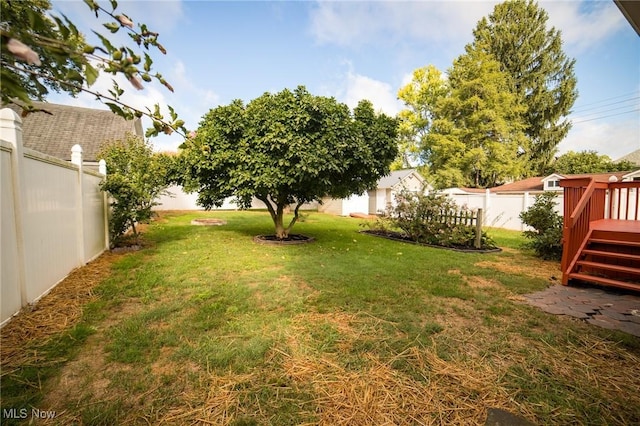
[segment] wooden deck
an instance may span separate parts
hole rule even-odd
[[[632,220],[600,219],[602,220],[597,220],[590,223],[590,228],[595,231],[616,232],[622,232],[635,233],[640,234],[640,221]]]
[[[564,190],[563,256],[561,264],[563,285],[568,285],[571,280],[579,280],[607,286],[612,286],[640,292],[640,181],[612,182],[602,182],[589,178],[563,179],[560,183]]]

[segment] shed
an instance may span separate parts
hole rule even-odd
[[[319,206],[319,211],[345,216],[355,213],[377,214],[384,211],[389,204],[393,204],[396,194],[404,189],[410,191],[417,192],[425,190],[425,179],[414,169],[406,169],[402,170],[393,171],[388,175],[381,178],[378,182],[375,189],[359,195],[354,195],[345,199],[335,199],[327,197],[323,199],[323,204]]]

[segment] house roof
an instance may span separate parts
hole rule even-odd
[[[628,161],[639,166],[640,166],[640,149],[638,149],[616,160],[615,162]]]
[[[65,160],[71,160],[71,149],[76,143],[83,148],[83,161],[88,162],[97,162],[99,158],[96,158],[101,146],[106,141],[123,139],[127,132],[142,136],[142,127],[140,119],[126,120],[110,111],[39,102],[33,101],[34,108],[44,109],[51,114],[40,112],[31,113],[22,118],[23,136],[23,143],[25,147]],[[8,107],[20,114],[21,108],[14,104],[9,104]]]
[[[391,188],[401,182],[409,176],[414,174],[422,181],[424,180],[420,174],[418,173],[416,169],[405,169],[403,170],[399,170],[393,171],[387,176],[383,177],[378,181],[377,188],[384,189]]]
[[[631,25],[640,36],[640,3],[635,0],[614,0],[614,2]]]
[[[543,181],[544,177],[532,177],[529,178],[502,185],[497,187],[491,188],[490,189],[491,192],[515,192],[538,191],[543,191]]]
[[[620,182],[624,176],[631,172],[625,171],[622,172],[599,173],[589,174],[561,174],[555,173],[548,176],[540,177],[533,177],[495,187],[490,189],[490,192],[498,193],[499,192],[517,192],[540,191],[544,190],[544,181],[551,177],[564,178],[593,178],[598,182],[609,182],[610,176],[615,176]],[[473,189],[463,188],[465,191],[472,192],[478,191]],[[482,192],[485,190],[481,190],[478,192]]]

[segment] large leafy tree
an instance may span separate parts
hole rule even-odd
[[[211,110],[205,115],[194,138],[188,139],[182,147],[181,158],[186,171],[182,183],[187,191],[199,191],[198,203],[206,208],[220,206],[225,198],[234,196],[241,207],[249,207],[254,196],[266,205],[274,223],[276,236],[281,239],[287,238],[298,217],[298,210],[302,204],[327,196],[341,198],[373,188],[380,177],[389,172],[389,166],[397,154],[397,121],[383,114],[375,114],[371,102],[361,101],[352,113],[346,105],[331,98],[311,95],[304,87],[300,86],[293,91],[284,90],[275,94],[267,93],[245,105],[239,100]],[[295,204],[293,219],[285,227],[284,220],[285,208]]]
[[[105,93],[91,88],[101,73],[124,76],[135,89],[142,90],[144,83],[156,81],[172,91],[172,87],[161,74],[153,70],[152,50],[165,54],[165,49],[158,41],[158,33],[152,31],[144,24],[138,23],[136,28],[130,17],[118,12],[118,2],[110,0],[109,7],[104,7],[94,0],[84,0],[85,4],[95,13],[96,19],[105,19],[102,23],[103,32],[94,31],[100,43],[90,44],[73,22],[63,15],[59,16],[51,12],[50,0],[36,0],[24,1],[0,0],[0,48],[1,74],[0,99],[2,104],[15,103],[22,107],[25,114],[36,110],[31,103],[31,99],[44,100],[50,90],[69,93],[72,97],[82,91],[90,93],[105,104],[115,113],[129,119],[146,115],[152,120],[153,127],[147,131],[147,136],[176,131],[186,133],[183,122],[170,107],[170,117],[165,118],[157,104],[142,110],[131,107],[121,100],[125,90],[114,81],[112,89]],[[119,32],[127,32],[131,43],[119,46],[114,46],[113,35]]]
[[[416,141],[422,160],[428,166],[431,179],[436,187],[465,186],[487,187],[526,174],[526,161],[522,153],[526,150],[528,141],[523,131],[524,127],[522,116],[525,107],[511,90],[510,76],[501,70],[500,64],[488,53],[468,46],[466,53],[457,58],[448,73],[447,79],[443,79],[439,71],[433,67],[417,70],[411,83],[400,90],[399,97],[404,100],[408,108],[400,112],[403,134]]]
[[[513,91],[520,97],[527,107],[523,114],[526,126],[525,130],[532,144],[528,156],[534,173],[542,174],[552,161],[557,151],[557,146],[567,134],[571,125],[566,118],[577,97],[577,82],[574,72],[575,60],[567,57],[562,48],[561,32],[553,27],[548,28],[548,14],[534,0],[515,0],[497,4],[490,16],[481,19],[473,32],[474,37],[473,46],[494,56],[501,66],[512,78]]]
[[[584,151],[578,152],[570,151],[558,157],[545,174],[556,172],[562,174],[602,173],[620,171],[632,171],[639,167],[628,161],[623,161],[615,163],[606,155],[600,155],[595,151]]]

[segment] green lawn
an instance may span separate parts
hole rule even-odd
[[[540,424],[631,424],[640,422],[640,341],[630,336],[589,326],[576,320],[550,315],[522,303],[520,295],[546,288],[559,273],[556,263],[540,261],[521,249],[523,238],[516,232],[490,229],[489,234],[504,251],[493,254],[463,253],[396,242],[358,233],[360,220],[312,213],[293,230],[316,238],[314,243],[292,246],[263,245],[252,242],[253,235],[273,232],[269,216],[263,212],[203,212],[162,216],[145,231],[145,249],[116,257],[110,276],[93,290],[94,300],[84,307],[81,321],[62,333],[56,334],[44,345],[26,342],[24,350],[37,351],[37,361],[7,368],[3,357],[2,407],[55,409],[57,424],[230,424],[239,425],[350,424],[484,424],[488,407],[501,407]],[[207,227],[189,225],[194,217],[225,218],[227,225]]]

